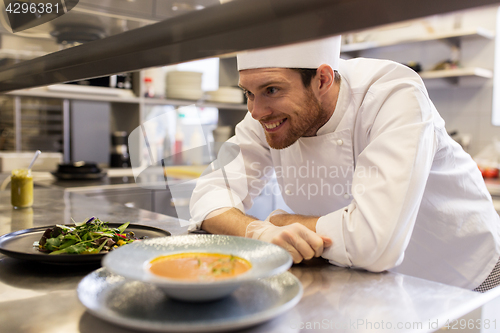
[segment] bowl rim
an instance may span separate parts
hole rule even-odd
[[[140,243],[132,243],[117,249],[111,252],[102,259],[102,266],[106,268],[113,273],[124,276],[125,278],[154,284],[161,287],[192,288],[200,288],[235,285],[245,282],[277,275],[286,271],[292,266],[293,260],[290,254],[284,249],[274,244],[248,238],[236,236],[205,234],[188,234],[173,236],[156,238],[150,240],[156,242],[160,239],[165,239],[167,242],[173,239],[183,237],[212,238],[239,238],[245,241],[260,243],[266,246],[277,247],[287,255],[287,259],[284,263],[266,271],[259,271],[255,269],[254,264],[250,258],[246,258],[240,254],[234,253],[229,253],[225,248],[217,251],[200,248],[170,250],[164,253],[154,253],[140,264],[142,271],[140,279],[127,272],[119,272],[108,265],[108,262],[112,261],[114,257],[113,253],[126,250],[126,247],[140,246],[155,247],[159,244],[151,244],[147,240]],[[230,278],[217,280],[203,281],[185,281],[163,277],[151,273],[147,267],[150,261],[162,256],[189,252],[198,253],[232,254],[248,261],[252,264],[251,269],[244,273]]]

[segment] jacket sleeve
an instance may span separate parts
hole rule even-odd
[[[364,132],[356,134],[354,140],[366,140],[366,146],[358,156],[353,177],[352,189],[353,201],[347,206],[319,218],[316,228],[317,233],[330,237],[334,244],[323,252],[323,257],[340,266],[362,268],[377,272],[393,268],[402,262],[416,219],[436,149],[436,143],[433,120],[435,109],[421,84],[411,80],[394,80],[368,91],[359,110],[363,125],[356,129],[363,128]]]
[[[270,153],[261,126],[248,113],[242,122],[236,126],[236,135],[227,141],[220,149],[217,160],[213,162],[198,180],[190,201],[190,209],[191,217],[189,230],[195,230],[200,228],[203,221],[209,213],[219,208],[234,207],[244,212],[252,206],[253,199],[258,196],[271,176],[273,171]]]

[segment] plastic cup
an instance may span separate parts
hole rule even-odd
[[[12,170],[11,179],[11,204],[15,209],[32,207],[33,203],[33,178],[30,169],[16,169]]]

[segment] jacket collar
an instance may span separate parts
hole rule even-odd
[[[332,115],[328,121],[320,128],[318,130],[316,135],[318,136],[334,132],[337,128],[345,113],[348,107],[349,99],[349,88],[345,79],[341,78],[339,93],[338,100],[337,99],[336,107]]]

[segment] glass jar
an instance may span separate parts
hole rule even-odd
[[[12,170],[11,179],[11,203],[14,209],[31,207],[33,203],[33,178],[30,169],[16,169]]]

